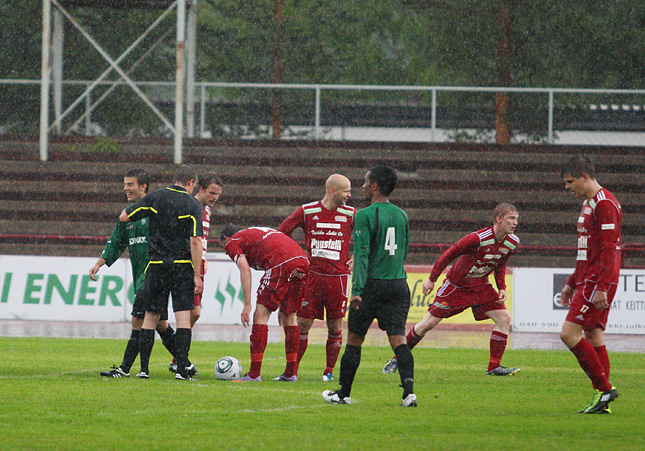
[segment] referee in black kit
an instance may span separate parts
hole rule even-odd
[[[149,379],[149,361],[154,343],[154,333],[160,314],[167,305],[169,294],[172,293],[173,308],[177,324],[175,344],[175,355],[178,363],[177,380],[191,380],[196,371],[188,359],[191,341],[190,313],[194,306],[194,295],[203,292],[203,282],[200,276],[202,253],[202,206],[191,194],[198,178],[195,170],[190,166],[182,165],[175,171],[172,186],[155,191],[123,210],[120,216],[122,222],[137,221],[144,217],[150,218],[148,243],[150,260],[147,265],[145,279],[145,317],[140,336],[140,353],[141,371],[136,377]]]

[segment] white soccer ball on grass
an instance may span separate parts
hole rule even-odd
[[[214,371],[217,379],[224,380],[230,380],[239,379],[242,374],[242,368],[241,364],[237,358],[229,356],[225,356],[218,360],[215,366]]]

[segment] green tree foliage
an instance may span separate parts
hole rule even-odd
[[[610,2],[594,0],[524,2],[517,0],[366,0],[359,1],[322,0],[282,0],[281,40],[281,80],[286,83],[476,86],[499,86],[498,47],[501,35],[500,8],[503,4],[512,4],[513,16],[511,40],[510,85],[521,87],[645,88],[645,6],[642,0],[618,0]],[[271,83],[275,80],[274,57],[276,29],[275,0],[198,0],[198,79],[204,81],[247,82]],[[40,78],[41,0],[7,0],[0,3],[0,78]],[[160,11],[75,8],[71,11],[115,59],[159,15]],[[69,23],[65,20],[65,79],[94,79],[109,66]],[[175,80],[174,44],[175,36],[174,31],[132,75],[135,80]],[[0,102],[11,105],[17,116],[34,108],[24,106],[25,97],[37,102],[38,92],[21,87],[1,96]],[[490,102],[490,98],[461,95],[443,97],[444,102],[454,104]],[[148,45],[175,24],[173,15],[145,41]],[[387,94],[340,94],[344,98],[360,96],[365,99],[387,101]],[[138,116],[140,101],[125,89],[118,101],[131,101]],[[423,94],[410,94],[393,100],[410,102],[427,100]],[[114,100],[96,114],[110,117],[118,105]],[[223,91],[212,92],[211,96],[228,98],[241,95]],[[122,64],[127,67],[145,50],[139,49]],[[153,91],[150,95],[168,99],[169,91]],[[150,131],[158,121],[152,117],[146,129]]]

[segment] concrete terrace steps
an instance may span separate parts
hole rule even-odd
[[[184,161],[196,166],[199,172],[216,172],[223,177],[226,187],[213,216],[212,237],[216,236],[222,223],[233,222],[245,226],[259,225],[275,227],[299,205],[322,197],[324,181],[331,172],[339,172],[349,176],[354,188],[350,206],[363,207],[361,186],[366,169],[376,164],[389,164],[398,170],[400,182],[392,201],[406,209],[411,219],[411,241],[417,243],[450,244],[467,233],[492,223],[491,210],[500,200],[514,203],[521,212],[518,234],[524,246],[561,246],[563,250],[550,253],[527,249],[514,257],[515,264],[546,266],[571,263],[568,249],[575,245],[575,223],[580,201],[565,193],[559,173],[561,163],[574,153],[590,153],[598,165],[600,181],[617,195],[623,205],[625,215],[623,233],[625,243],[645,243],[645,195],[645,156],[642,149],[627,148],[538,146],[507,146],[462,144],[331,143],[327,142],[194,140],[185,142]],[[126,204],[122,183],[123,174],[132,167],[143,166],[152,176],[152,190],[169,185],[174,169],[171,140],[121,139],[51,138],[50,162],[39,162],[37,139],[8,138],[0,140],[0,224],[4,234],[106,236],[112,232],[117,215]],[[63,244],[59,242],[17,243],[2,242],[0,252],[97,256],[103,245]],[[410,263],[427,263],[434,260],[439,251],[436,246],[415,247],[410,254]]]

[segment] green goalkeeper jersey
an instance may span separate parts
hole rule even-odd
[[[138,221],[125,223],[117,220],[117,224],[100,257],[106,260],[107,266],[111,266],[123,253],[127,246],[129,253],[132,268],[133,278],[135,282],[134,289],[135,293],[142,289],[144,285],[145,269],[149,261],[148,246],[148,232],[149,218],[144,218]]]
[[[367,279],[384,279],[389,280],[406,278],[404,262],[407,255],[409,240],[409,221],[406,213],[398,207],[388,202],[376,202],[368,207],[360,210],[355,214],[353,251],[354,261],[352,280],[352,295],[362,295]]]

